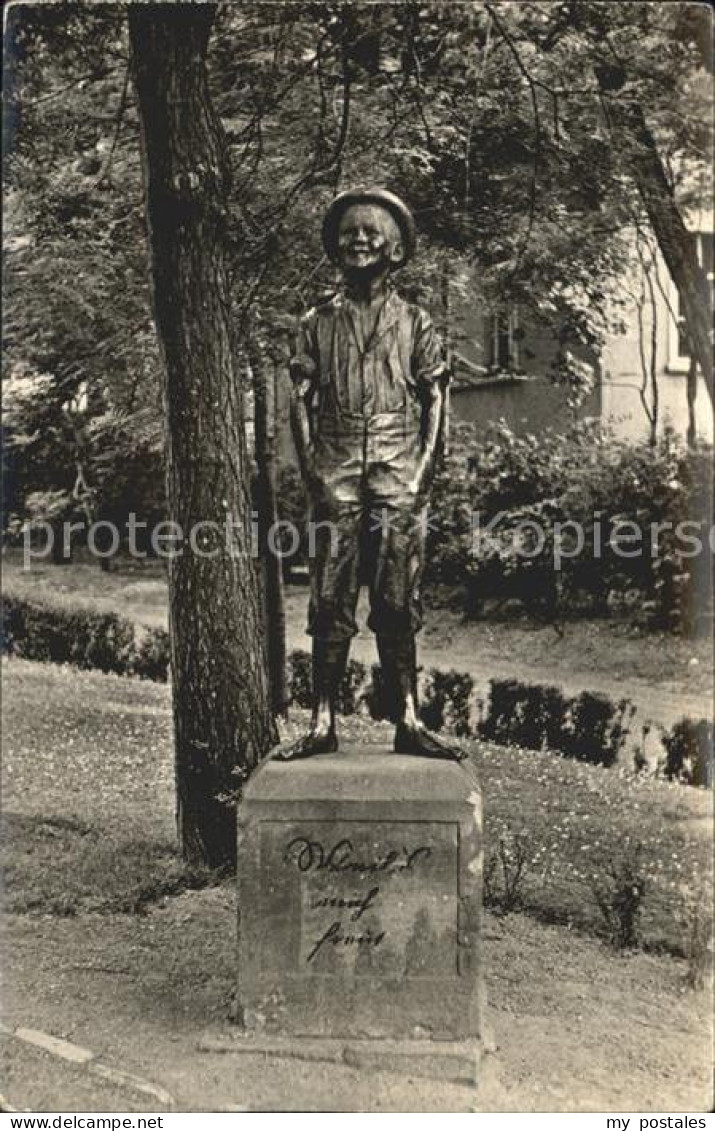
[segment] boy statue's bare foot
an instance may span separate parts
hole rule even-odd
[[[286,747],[280,748],[274,758],[279,761],[293,761],[321,754],[333,753],[338,750],[338,741],[335,729],[325,728],[318,725],[312,727],[307,733]]]
[[[456,744],[447,742],[439,738],[421,724],[408,724],[400,721],[397,725],[395,734],[394,751],[398,753],[460,762],[468,758],[468,753]]]

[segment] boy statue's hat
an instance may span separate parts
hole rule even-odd
[[[359,204],[377,205],[390,213],[400,229],[404,248],[404,255],[400,266],[409,260],[414,253],[416,238],[415,223],[409,208],[398,196],[387,190],[377,187],[361,187],[342,192],[333,200],[327,210],[323,221],[322,232],[323,245],[329,258],[334,261],[337,257],[337,242],[339,226],[343,216],[349,207]]]

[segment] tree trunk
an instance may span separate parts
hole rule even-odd
[[[272,709],[276,715],[285,715],[288,703],[286,677],[285,614],[282,568],[281,559],[275,551],[277,544],[274,532],[272,544],[269,537],[272,527],[275,532],[278,519],[275,479],[275,414],[272,393],[273,382],[268,381],[266,358],[254,351],[251,361],[254,395],[255,452],[257,468],[257,492],[259,540],[263,569],[268,666]]]
[[[204,61],[215,10],[214,4],[130,4],[128,14],[133,71],[141,126],[154,314],[162,354],[169,516],[181,529],[182,541],[164,545],[164,553],[176,548],[169,570],[170,612],[178,829],[184,857],[217,866],[235,861],[235,808],[230,797],[277,738],[269,704],[258,568],[252,554],[249,520],[251,505],[241,386],[235,375],[232,357],[224,239],[228,173],[220,124],[211,105]]]
[[[637,107],[638,123],[641,128],[638,136],[639,148],[633,158],[638,180],[639,190],[665,262],[679,293],[690,340],[693,344],[696,358],[704,375],[710,398],[713,403],[712,316],[710,291],[706,276],[698,261],[695,241],[690,237],[669,186],[653,139],[645,124],[641,110]]]
[[[441,312],[441,330],[445,358],[451,375],[453,372],[453,357],[452,338],[453,334],[452,319],[450,260],[445,256],[441,261],[439,273],[439,281]],[[445,386],[440,445],[440,455],[443,460],[450,455],[451,397],[451,381]]]
[[[665,172],[655,139],[647,124],[640,104],[613,96],[623,85],[625,77],[616,67],[597,67],[596,74],[611,124],[615,129],[622,150],[630,162],[637,185],[662,255],[680,296],[688,333],[697,361],[704,376],[711,401],[714,407],[712,341],[712,307],[710,290],[706,276],[698,261],[696,247],[685,225]]]
[[[688,423],[686,436],[688,447],[692,449],[695,448],[697,438],[695,408],[697,391],[697,364],[694,356],[691,356],[686,381],[686,391],[688,414]]]

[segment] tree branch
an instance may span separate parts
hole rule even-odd
[[[108,175],[116,148],[127,104],[130,78],[130,65],[127,63],[120,99],[115,121],[115,126],[111,146],[105,164],[93,186],[95,188],[99,187]]]
[[[536,192],[541,154],[541,121],[536,88],[537,84],[524,64],[513,40],[490,3],[485,3],[484,8],[490,14],[495,26],[509,50],[519,71],[527,82],[529,88],[535,132],[534,147],[534,155],[529,194],[529,207],[527,228],[509,278],[509,283],[513,280],[517,273],[531,238],[535,220],[536,206]]]
[[[88,75],[84,75],[77,78],[68,83],[34,99],[25,102],[25,108],[31,108],[37,105],[56,98],[77,86],[81,86],[89,82],[93,82],[101,80],[118,71],[120,67],[112,67],[93,72]]]

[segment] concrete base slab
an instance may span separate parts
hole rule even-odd
[[[481,1042],[467,1041],[457,1042],[381,1040],[355,1040],[347,1041],[325,1038],[309,1038],[267,1037],[243,1032],[225,1036],[208,1035],[199,1041],[197,1047],[199,1052],[238,1055],[256,1055],[313,1062],[328,1062],[371,1072],[383,1071],[406,1075],[413,1075],[455,1083],[477,1086],[483,1049]]]

